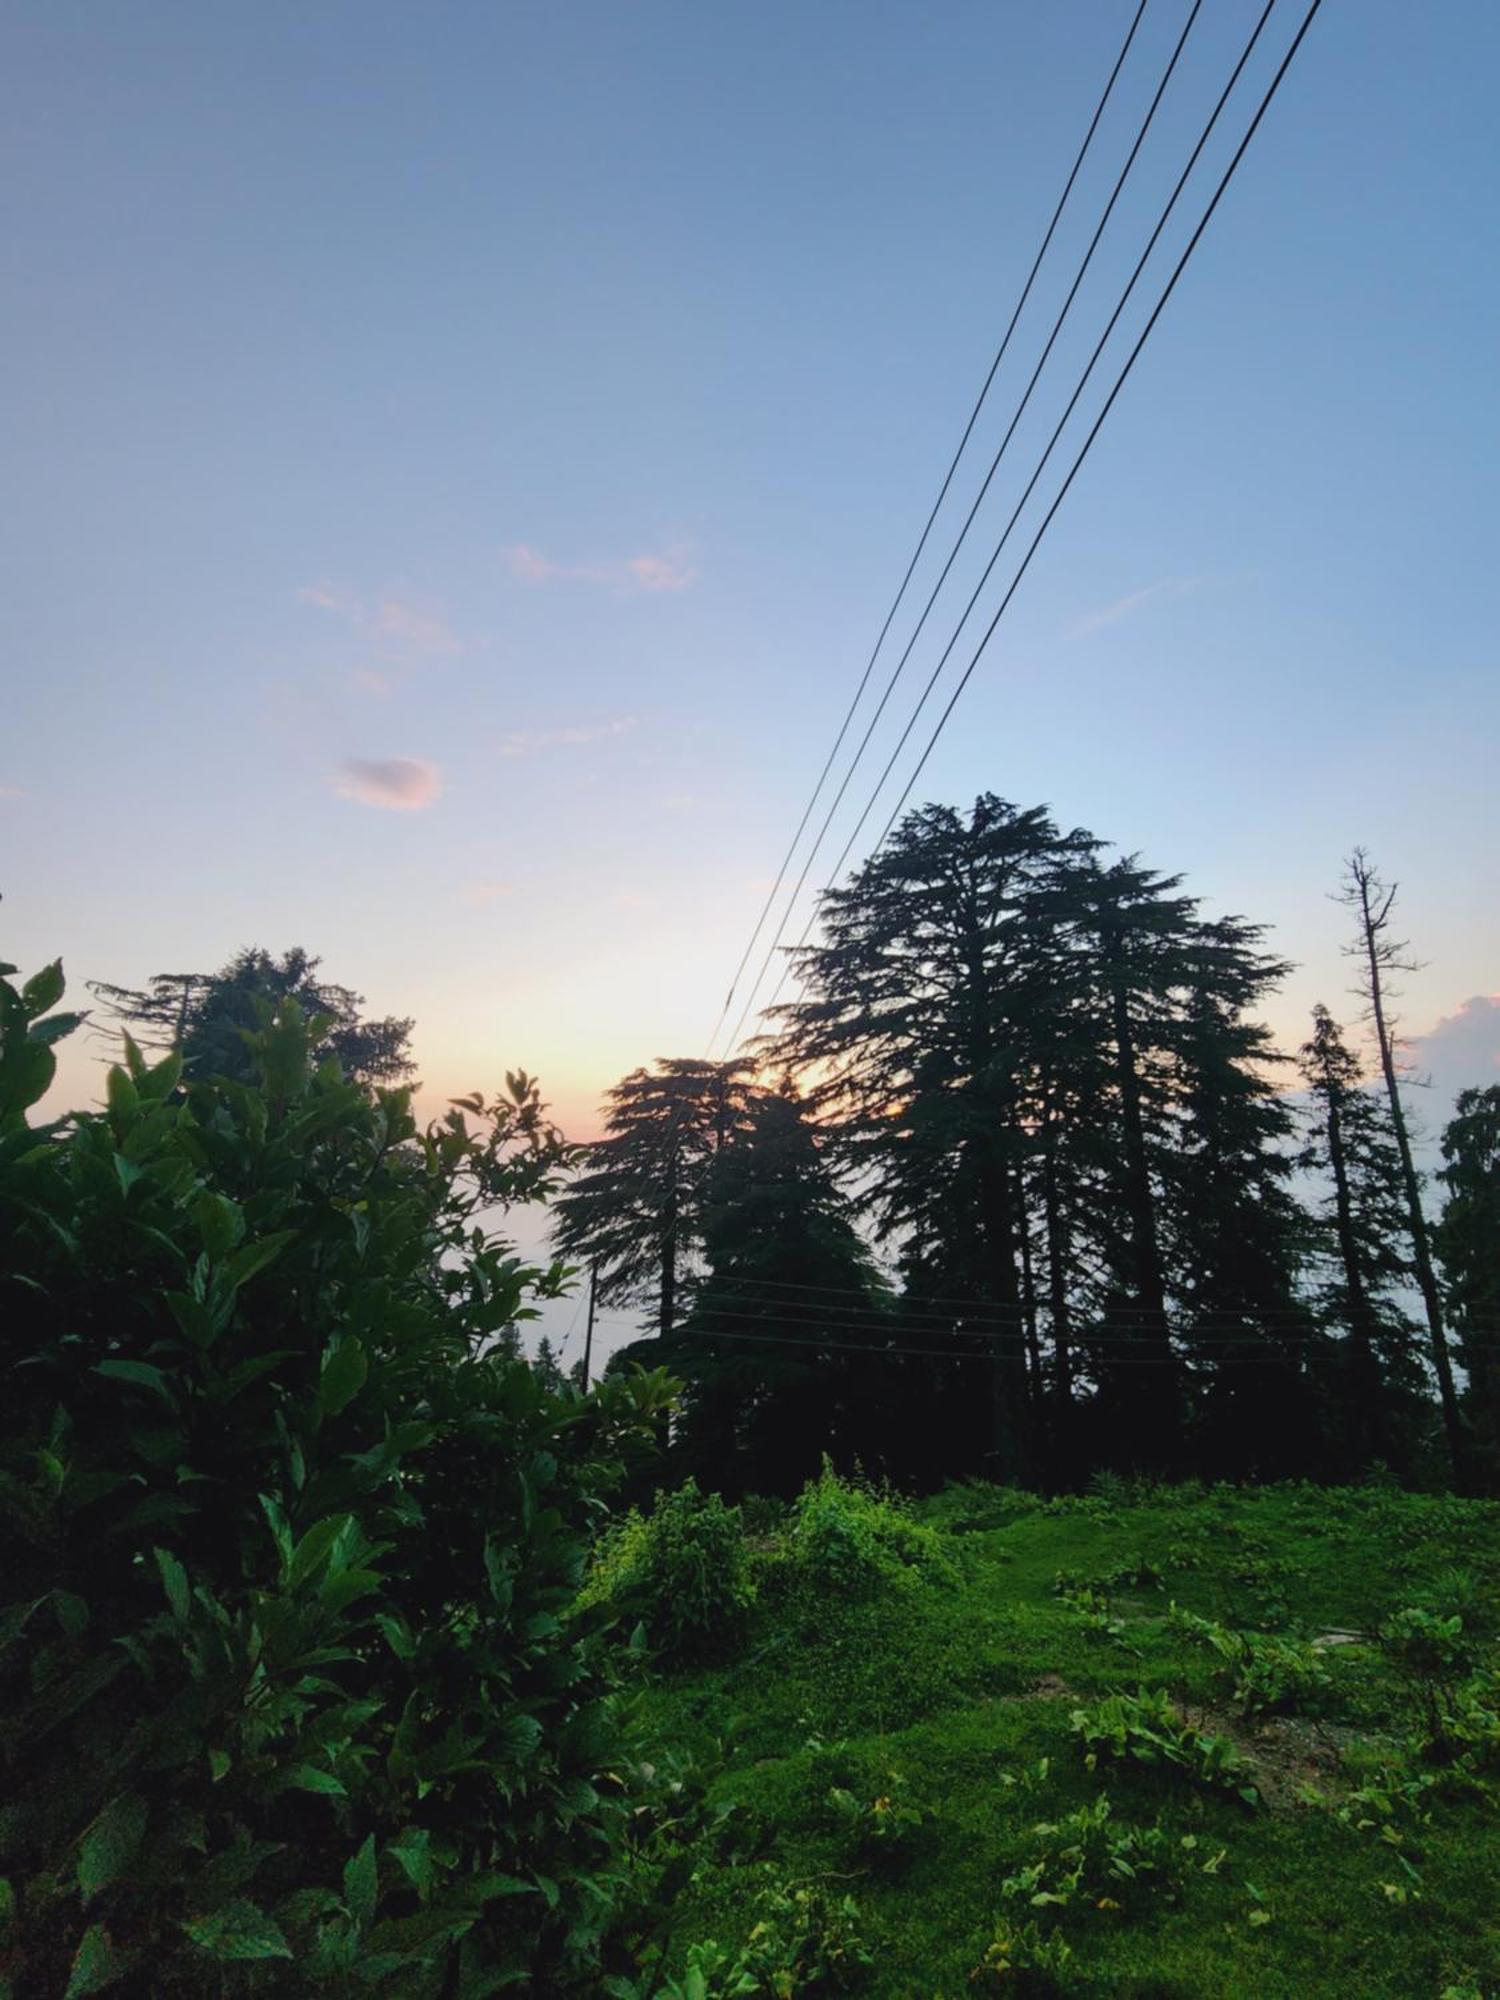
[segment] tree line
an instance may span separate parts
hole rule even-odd
[[[666,1059],[625,1076],[607,1095],[604,1132],[556,1203],[558,1248],[592,1264],[603,1303],[651,1310],[652,1332],[615,1359],[667,1365],[686,1387],[669,1448],[675,1470],[728,1493],[795,1489],[823,1456],[921,1486],[968,1474],[1068,1486],[1099,1468],[1254,1477],[1443,1476],[1471,1485],[1492,1476],[1500,1315],[1500,1087],[1465,1092],[1444,1137],[1443,1210],[1434,1224],[1413,1154],[1390,1002],[1406,948],[1390,934],[1395,895],[1361,851],[1350,857],[1341,891],[1374,1060],[1370,1075],[1345,1026],[1320,1006],[1294,1059],[1276,1050],[1259,1011],[1289,968],[1245,918],[1208,916],[1181,884],[1050,816],[985,794],[968,813],[933,804],[912,812],[871,860],[823,900],[820,939],[795,954],[799,990],[742,1059]]]

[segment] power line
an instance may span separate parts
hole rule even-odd
[[[893,621],[906,592],[1020,318],[1145,11],[1147,0],[1140,0],[1084,136],[1034,260],[913,553],[835,739],[736,970],[707,1047],[712,1050],[744,972],[859,705]]]
[[[1295,1328],[1269,1326],[1254,1331],[1255,1314],[1236,1315],[1236,1328],[1213,1327],[1179,1315],[1180,1324],[1167,1326],[1167,1338],[1208,1346],[1268,1346],[1325,1348],[1356,1328],[1367,1333],[1392,1331],[1384,1321],[1339,1322],[1338,1333],[1311,1325]],[[791,1329],[806,1329],[808,1345],[826,1344],[824,1334],[865,1334],[873,1347],[909,1329],[910,1323],[899,1318],[864,1322],[808,1317],[782,1312],[776,1322]],[[1135,1349],[1144,1335],[1163,1336],[1161,1321],[1105,1319],[1101,1325],[1086,1321],[1071,1330],[1068,1344],[1084,1348]],[[1025,1317],[1019,1311],[1010,1315],[970,1316],[975,1339],[1001,1336],[1019,1338],[1027,1331]],[[768,1323],[767,1313],[714,1306],[704,1309],[705,1322],[727,1320],[761,1327]],[[688,1320],[675,1330],[678,1337],[688,1340],[713,1331],[713,1326]],[[1039,1338],[1055,1339],[1055,1328],[1041,1315],[1035,1325]],[[963,1337],[964,1328],[951,1326],[941,1329],[950,1339]],[[931,1344],[920,1351],[939,1357],[948,1350]],[[1486,1336],[1479,1344],[1492,1345],[1493,1336]]]
[[[891,832],[956,705],[1047,532],[1228,187],[1323,1],[1313,0],[1294,39],[1279,66],[1210,201],[1061,486],[1035,534],[1010,585],[963,672],[867,861],[877,854]],[[832,886],[895,761],[892,755],[843,851],[823,894]],[[804,948],[817,916],[816,907],[791,955]],[[789,972],[785,969],[769,1004],[773,1008]],[[931,681],[912,717],[913,724],[931,689]]]
[[[871,1295],[856,1287],[841,1287],[736,1276],[727,1282],[734,1287],[791,1294],[790,1303],[806,1303],[831,1312],[840,1309],[818,1295],[831,1294],[834,1300],[846,1298],[872,1305]],[[995,1302],[919,1291],[903,1295],[892,1295],[892,1307],[902,1319],[912,1317],[906,1309],[910,1301],[920,1308],[949,1306],[958,1314],[972,1317],[981,1311],[996,1312]],[[1176,1311],[1228,1314],[1234,1312],[1258,1321],[1275,1319],[1302,1321],[1319,1309],[1314,1301],[1304,1305],[1266,1306],[1253,1309],[1206,1305],[1197,1307],[1186,1301]],[[1117,1314],[1101,1308],[1100,1313],[1110,1324],[1150,1326],[1156,1322],[1148,1315]],[[1361,1322],[1380,1328],[1389,1324],[1376,1313],[1366,1313]],[[923,1312],[916,1316],[935,1321],[948,1315]],[[1500,1314],[1492,1322],[1500,1327]],[[767,1304],[779,1303],[774,1296]],[[1020,1306],[1008,1310],[1019,1312]]]
[[[886,1346],[879,1348],[827,1340],[809,1341],[790,1336],[740,1334],[699,1328],[695,1337],[758,1345],[777,1345],[856,1353],[868,1359],[897,1358],[950,1361],[978,1361],[991,1365],[996,1358],[995,1347],[946,1350]],[[1105,1373],[1129,1366],[1180,1368],[1193,1365],[1193,1355],[1176,1352],[1161,1356],[1110,1356],[1102,1363]],[[1279,1358],[1274,1352],[1264,1356],[1234,1356],[1219,1359],[1212,1364],[1217,1368],[1240,1367],[1261,1367]],[[1086,1351],[1075,1356],[1081,1373],[1090,1373],[1090,1358]],[[1024,1358],[1025,1347],[1018,1339],[1012,1358]]]
[[[847,791],[862,760],[873,734],[927,623],[927,620],[950,573],[1028,405],[1089,268],[1096,250],[1103,235],[1145,140],[1201,8],[1202,0],[1195,0],[1173,49],[1162,75],[1122,168],[1121,168],[1100,219],[1086,249],[1060,310],[1053,324],[1038,361],[1037,361],[982,483],[942,570],[936,580],[906,645],[888,680],[873,714],[831,803],[813,845],[806,856],[796,883],[754,983],[747,998],[729,1045],[731,1049],[737,1044],[740,1033],[754,1003],[755,996],[762,984],[809,874]],[[998,557],[999,547],[991,558],[974,596],[977,596]],[[899,754],[912,725],[909,723],[893,757]],[[966,609],[958,629],[960,630],[972,609],[974,597]],[[1030,484],[1034,486],[1036,478],[1040,476],[1040,464]],[[948,649],[949,652],[956,642],[959,633],[956,632]],[[1259,25],[1251,39],[1251,47],[1260,31]],[[1240,65],[1236,67],[1235,78],[1246,58],[1242,56]],[[1082,382],[1075,393],[1074,402],[1081,391]],[[918,705],[917,714],[922,707],[927,695]],[[891,766],[882,774],[881,785]],[[1267,13],[1274,0],[1268,0]],[[1203,141],[1195,151],[1194,161]],[[1124,303],[1116,311],[1116,318]],[[1014,525],[1014,515],[1010,526]],[[860,825],[866,815],[862,815]],[[1028,496],[1031,486],[1027,488]],[[1156,233],[1159,234],[1160,224]],[[1042,463],[1045,464],[1045,454]]]

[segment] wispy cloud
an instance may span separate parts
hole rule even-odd
[[[382,597],[373,616],[371,628],[376,641],[385,650],[401,654],[428,655],[460,653],[464,643],[444,616],[436,609],[419,605],[401,597],[388,594]]]
[[[397,811],[418,811],[430,806],[442,791],[441,773],[436,765],[424,759],[395,758],[391,759],[350,759],[343,762],[330,781],[340,796],[372,807]]]
[[[463,900],[476,907],[482,907],[513,894],[513,884],[500,880],[478,880],[466,884],[462,890]]]
[[[387,660],[403,662],[440,655],[454,655],[464,651],[464,641],[438,606],[393,589],[383,590],[371,606],[360,595],[323,580],[301,587],[297,593],[298,600],[345,622]]]
[[[12,800],[27,796],[26,788],[6,783],[0,783],[0,799]]]
[[[572,725],[540,730],[510,732],[500,738],[500,756],[510,759],[525,758],[553,748],[578,746],[623,736],[637,728],[637,719],[631,715],[592,724]]]
[[[1164,580],[1129,594],[1076,621],[1066,632],[1068,640],[1076,640],[1125,621],[1150,605],[1174,601],[1200,588],[1205,579],[1199,578]]]
[[[685,545],[675,545],[662,551],[644,553],[608,562],[591,563],[561,562],[550,557],[530,544],[514,544],[503,551],[510,572],[521,581],[536,585],[572,581],[624,591],[651,594],[680,592],[696,581],[697,570]]]
[[[345,595],[333,586],[325,583],[316,583],[299,588],[297,595],[299,600],[327,612],[346,612],[357,608]]]

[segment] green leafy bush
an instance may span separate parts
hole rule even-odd
[[[530,1269],[484,1226],[496,1206],[546,1193],[564,1156],[528,1077],[493,1104],[467,1098],[422,1133],[403,1090],[371,1091],[308,1059],[316,1028],[289,1002],[250,1039],[251,1082],[186,1076],[176,1055],[150,1067],[133,1047],[107,1078],[107,1109],[30,1129],[25,1115],[50,1082],[63,976],[54,966],[19,990],[0,972],[0,1312],[7,1397],[0,1418],[0,1490],[8,1552],[0,1624],[0,1864],[11,1916],[4,1968],[17,1994],[324,1994],[360,1987],[414,1999],[530,1979],[560,1993],[585,1966],[609,1908],[626,1805],[605,1775],[616,1752],[608,1674],[588,1626],[563,1622],[582,1570],[586,1524],[670,1397],[665,1377],[616,1379],[591,1398],[549,1395],[515,1351],[514,1325],[564,1274]]]
[[[947,1584],[957,1577],[938,1530],[916,1519],[899,1499],[840,1477],[826,1460],[820,1478],[809,1483],[795,1502],[783,1543],[783,1579],[820,1597],[861,1598],[888,1586],[920,1579]]]
[[[1065,1908],[1075,1905],[1115,1913],[1157,1891],[1170,1890],[1176,1878],[1180,1844],[1171,1840],[1159,1826],[1137,1827],[1114,1821],[1109,1796],[1102,1795],[1058,1822],[1039,1824],[1034,1831],[1038,1849],[1030,1862],[1001,1881],[1001,1895],[1008,1900],[1024,1900],[1032,1909]]]
[[[1217,1655],[1234,1700],[1246,1716],[1314,1709],[1327,1693],[1332,1681],[1324,1656],[1313,1646],[1266,1633],[1237,1631],[1173,1606],[1168,1616],[1171,1627],[1200,1641]]]
[[[689,1946],[682,1975],[657,1984],[649,1975],[644,1982],[616,1977],[602,1988],[614,2000],[789,2000],[793,1997],[857,1992],[875,1959],[864,1934],[861,1914],[853,1897],[833,1895],[817,1883],[773,1883],[754,1898],[757,1918],[744,1942],[736,1948],[711,1939]]]
[[[854,1858],[867,1863],[890,1862],[905,1858],[913,1837],[927,1820],[927,1814],[911,1799],[908,1781],[902,1772],[892,1767],[880,1774],[877,1790],[871,1798],[847,1786],[831,1786],[826,1799],[836,1824],[849,1840]]]
[[[756,1590],[740,1512],[716,1494],[703,1495],[691,1479],[682,1487],[660,1494],[649,1517],[633,1510],[603,1536],[579,1601],[581,1608],[604,1603],[640,1621],[647,1643],[671,1659],[696,1660],[723,1653],[733,1645],[755,1600]]]
[[[982,1991],[1001,1989],[1014,2000],[1064,2000],[1090,1982],[1089,1977],[1078,1964],[1072,1947],[1063,1936],[1044,1934],[1034,1922],[1019,1926],[1006,1922],[999,1923],[980,1963],[969,1973],[970,1980]]]
[[[1134,1695],[1115,1693],[1092,1707],[1073,1710],[1070,1723],[1083,1748],[1089,1770],[1104,1762],[1133,1762],[1180,1772],[1206,1787],[1232,1792],[1249,1804],[1257,1804],[1260,1796],[1250,1779],[1247,1762],[1227,1738],[1202,1734],[1177,1711],[1165,1691],[1149,1692],[1143,1689]]]

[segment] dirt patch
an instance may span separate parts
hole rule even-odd
[[[1028,1688],[1028,1697],[1036,1697],[1052,1699],[1077,1699],[1077,1693],[1062,1678],[1054,1673],[1049,1672],[1041,1675]]]
[[[1204,1733],[1229,1737],[1251,1764],[1253,1778],[1267,1806],[1274,1811],[1290,1810],[1303,1803],[1301,1795],[1304,1786],[1326,1791],[1337,1775],[1342,1749],[1358,1732],[1336,1725],[1295,1717],[1270,1716],[1251,1721],[1228,1709],[1183,1707],[1183,1715]]]

